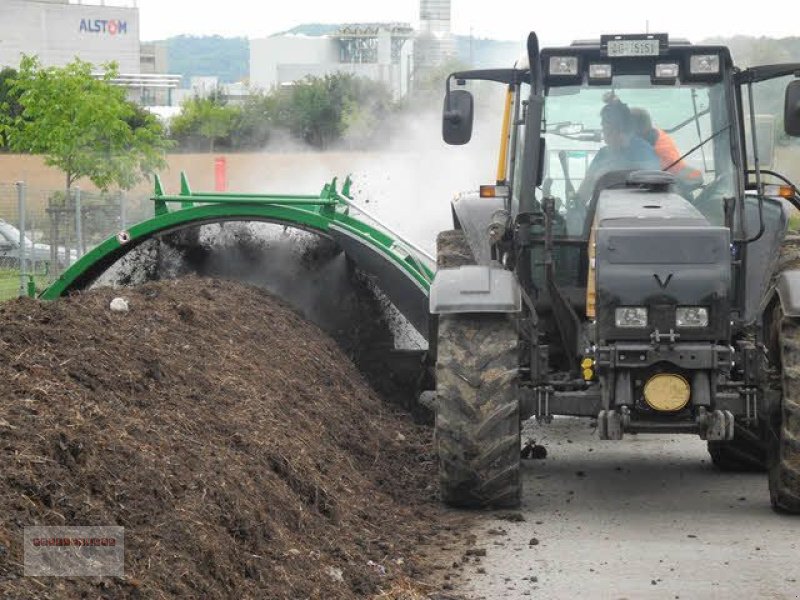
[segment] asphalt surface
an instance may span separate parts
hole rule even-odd
[[[547,446],[547,459],[523,461],[524,500],[520,511],[479,514],[473,548],[486,549],[486,556],[466,556],[464,566],[450,577],[456,591],[470,598],[582,598],[589,599],[800,598],[800,518],[773,513],[770,506],[766,474],[723,473],[712,467],[703,441],[689,435],[629,435],[622,441],[600,441],[587,420],[562,419],[546,426],[528,422],[523,435]],[[517,512],[525,521],[513,522],[499,517],[515,517]]]

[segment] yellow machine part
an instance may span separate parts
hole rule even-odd
[[[595,233],[596,229],[593,224],[590,235],[588,249],[588,258],[589,264],[587,281],[586,302],[586,317],[592,320],[596,318],[596,252]]]
[[[643,392],[646,403],[655,410],[666,412],[673,412],[683,409],[687,404],[690,398],[690,385],[685,378],[677,374],[661,373],[650,378],[645,385]]]
[[[511,112],[513,101],[513,89],[510,85],[507,89],[504,104],[504,109],[501,129],[500,146],[497,168],[497,175],[496,180],[498,183],[505,182],[507,177],[508,149],[510,137],[510,130]]]

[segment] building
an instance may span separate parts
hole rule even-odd
[[[322,76],[339,72],[349,73],[386,83],[396,97],[407,94],[412,65],[414,31],[408,23],[355,23],[343,25],[331,33],[319,36],[292,34],[280,34],[261,39],[255,39],[250,41],[250,82],[252,87],[266,90],[290,84],[307,76]]]
[[[166,75],[166,49],[156,44],[144,44],[140,43],[139,12],[134,0],[117,0],[115,7],[106,5],[104,0],[81,0],[80,4],[71,3],[67,0],[0,0],[0,68],[7,66],[17,68],[23,55],[36,55],[43,66],[63,66],[79,58],[98,67],[112,61],[117,63],[120,76],[114,82],[127,88],[129,99],[146,106],[171,104],[171,91],[179,85],[181,77]]]
[[[420,0],[420,28],[417,36],[415,48],[415,62],[418,67],[424,69],[438,66],[445,63],[456,55],[456,46],[451,30],[451,0]]]
[[[309,35],[294,33],[278,34],[267,38],[250,40],[250,81],[252,86],[266,90],[293,83],[307,76],[320,76],[337,72],[351,73],[386,83],[396,97],[404,96],[422,71],[440,66],[456,56],[456,43],[451,31],[451,0],[420,0],[420,29],[415,32],[408,23],[361,23],[347,24],[320,35]]]
[[[138,74],[141,70],[139,26],[139,12],[132,1],[130,6],[105,6],[99,3],[70,4],[67,0],[1,0],[0,5],[0,65],[17,67],[23,54],[36,55],[44,66],[63,66],[78,57],[83,60],[98,65],[112,61],[118,62],[120,73]]]

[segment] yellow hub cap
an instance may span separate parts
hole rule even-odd
[[[690,396],[690,386],[686,379],[680,375],[663,373],[654,376],[648,380],[644,387],[644,398],[648,405],[655,410],[667,412],[672,412],[680,410],[685,407],[689,400]]]

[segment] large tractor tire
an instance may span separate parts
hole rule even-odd
[[[764,472],[767,468],[767,452],[765,443],[756,432],[736,424],[734,438],[730,441],[708,441],[708,449],[713,465],[722,471],[741,472]]]
[[[800,514],[800,320],[783,316],[782,311],[778,307],[773,325],[777,332],[778,350],[780,354],[782,399],[780,405],[775,407],[770,416],[768,444],[769,468],[768,466],[770,496],[773,507],[779,511]]]
[[[475,264],[475,259],[472,251],[467,241],[464,231],[460,230],[448,230],[440,232],[437,237],[437,269],[446,269]]]
[[[465,508],[504,508],[517,506],[520,501],[520,414],[516,380],[518,364],[518,335],[512,321],[504,314],[471,314],[467,315],[442,315],[439,322],[438,359],[436,364],[437,400],[436,433],[442,501],[450,505]]]

